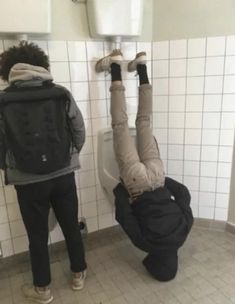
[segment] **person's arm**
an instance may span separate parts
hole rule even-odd
[[[0,169],[5,169],[5,165],[6,151],[5,140],[4,131],[4,127],[2,117],[0,113]]]
[[[166,177],[165,181],[165,185],[174,197],[176,202],[184,214],[188,225],[189,230],[190,230],[193,223],[193,218],[192,211],[190,207],[191,196],[186,186],[168,177]]]
[[[127,191],[124,186],[120,183],[113,190],[115,197],[116,214],[116,219],[131,240],[134,245],[140,249],[147,252],[151,252],[149,251],[154,249],[144,240],[138,221],[138,220],[134,215],[129,200],[129,195]]]
[[[74,144],[78,153],[80,152],[85,142],[85,127],[83,118],[79,108],[78,108],[74,99],[69,91],[67,91],[67,92],[69,99],[68,116],[72,135],[73,141]]]

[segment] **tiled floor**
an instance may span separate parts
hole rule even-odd
[[[89,267],[89,273],[84,290],[74,293],[69,286],[69,271],[67,255],[63,247],[51,250],[52,259],[51,264],[53,279],[52,288],[55,299],[54,304],[155,304],[224,304],[235,303],[235,237],[225,232],[194,228],[185,246],[180,250],[179,259],[179,271],[175,280],[167,283],[157,282],[148,275],[141,263],[144,253],[134,248],[118,227],[106,231],[100,232],[88,237],[85,241],[87,253],[87,260]],[[20,290],[22,283],[31,281],[28,259],[24,256],[17,259],[17,265],[12,259],[0,262],[1,277],[0,282],[0,304],[16,304],[30,303],[23,299]]]

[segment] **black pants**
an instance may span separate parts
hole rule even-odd
[[[46,286],[51,282],[50,266],[48,248],[48,218],[50,206],[52,206],[59,224],[63,232],[65,238],[69,256],[71,269],[74,272],[78,272],[83,271],[86,267],[83,244],[78,223],[78,200],[76,190],[76,186],[73,172],[67,175],[52,179],[48,181],[42,182],[19,186],[15,186],[22,216],[27,232],[29,240],[29,247],[33,276],[33,282],[35,286],[42,287]]]

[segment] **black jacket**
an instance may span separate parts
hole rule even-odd
[[[183,245],[192,226],[193,222],[193,217],[190,205],[190,194],[187,188],[182,184],[170,178],[166,178],[165,185],[163,188],[159,188],[151,192],[145,192],[140,196],[130,205],[128,193],[122,184],[118,184],[114,190],[116,210],[116,219],[120,224],[135,246],[142,250],[153,254],[157,254],[161,252],[176,250]]]

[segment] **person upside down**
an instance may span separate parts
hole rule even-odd
[[[193,217],[190,205],[191,196],[187,188],[182,184],[170,178],[165,176],[163,163],[161,159],[157,142],[152,133],[151,123],[152,107],[152,87],[149,83],[146,62],[146,52],[140,52],[128,65],[128,72],[137,71],[139,78],[139,92],[138,109],[136,119],[136,146],[134,143],[129,132],[128,117],[126,112],[125,89],[122,82],[121,69],[123,56],[120,50],[114,50],[111,54],[99,60],[96,64],[96,72],[111,72],[111,109],[114,149],[120,173],[121,182],[113,189],[115,199],[116,219],[136,247],[148,253],[143,262],[148,272],[156,279],[160,281],[169,281],[175,277],[178,269],[178,249],[184,244],[193,224]]]

